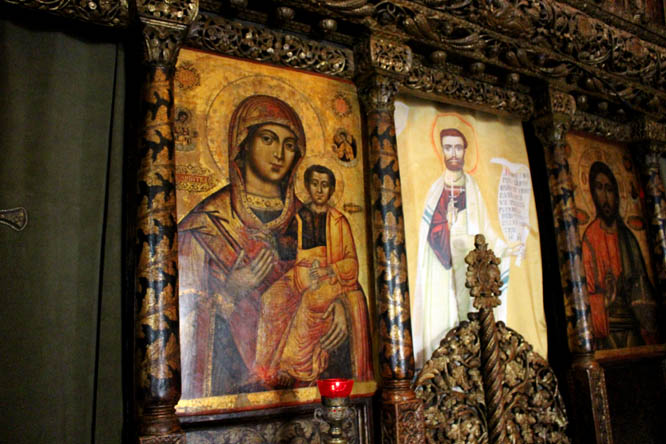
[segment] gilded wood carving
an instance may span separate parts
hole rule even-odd
[[[470,314],[470,320],[462,322],[448,333],[416,379],[415,386],[417,397],[424,402],[427,442],[432,443],[450,442],[457,443],[499,443],[510,442],[569,443],[565,431],[567,424],[566,414],[555,376],[545,360],[532,350],[531,346],[518,334],[493,318],[492,309],[500,303],[499,259],[488,249],[483,236],[479,234],[476,239],[476,249],[471,251],[465,259],[468,264],[467,283],[479,313]]]

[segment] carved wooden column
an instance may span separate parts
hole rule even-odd
[[[357,49],[357,57],[366,75],[359,79],[361,100],[364,107],[367,140],[365,145],[368,153],[371,202],[371,214],[375,275],[375,292],[377,304],[378,320],[377,328],[380,339],[379,361],[381,375],[383,379],[381,429],[383,443],[424,443],[424,419],[422,402],[416,398],[410,383],[414,375],[414,361],[411,332],[410,309],[403,216],[394,119],[394,97],[398,87],[397,77],[408,71],[411,60],[411,52],[408,48],[392,42],[371,38]]]
[[[198,6],[197,0],[188,0],[175,3],[144,1],[136,3],[144,45],[143,58],[145,73],[142,89],[141,113],[142,125],[139,130],[137,188],[137,210],[136,229],[137,251],[135,294],[135,343],[136,389],[139,423],[139,442],[144,443],[178,443],[184,441],[178,418],[175,414],[175,406],[181,395],[177,271],[177,230],[173,122],[173,77],[178,51],[190,24],[197,14]]]
[[[659,160],[661,153],[666,152],[666,126],[643,118],[636,127],[634,137],[638,141],[632,150],[638,159],[645,195],[646,215],[649,221],[649,236],[652,258],[655,264],[659,294],[657,300],[659,304],[658,310],[659,320],[664,322],[666,313],[666,195],[660,173]],[[661,321],[659,325],[665,325]]]
[[[594,351],[590,309],[582,258],[581,238],[579,233],[573,184],[566,152],[566,136],[575,112],[575,100],[571,95],[550,89],[543,94],[536,109],[541,110],[534,123],[535,131],[544,148],[558,252],[561,283],[564,294],[565,311],[569,348],[575,358],[570,372],[571,386],[575,410],[570,417],[575,418],[576,433],[580,442],[589,443],[611,443],[612,439],[605,381],[603,370],[594,359]]]

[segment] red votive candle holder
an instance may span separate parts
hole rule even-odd
[[[353,379],[333,378],[331,379],[325,379],[317,381],[318,388],[321,396],[331,398],[345,398],[349,396],[352,390],[354,381]]]

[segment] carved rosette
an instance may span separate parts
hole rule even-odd
[[[423,425],[425,420],[423,406],[421,400],[416,398],[414,394],[409,387],[409,383],[405,381],[405,387],[400,391],[385,390],[383,394],[384,403],[383,403],[381,424],[382,444],[389,444],[396,443],[405,444],[420,444],[424,442],[424,429]],[[404,393],[409,393],[411,396],[404,396]]]
[[[217,16],[201,15],[192,26],[188,37],[187,44],[193,47],[216,52],[217,53],[285,66],[345,78],[351,78],[354,73],[353,53],[349,50],[328,44],[281,32],[275,31],[251,24],[228,20]]]
[[[415,386],[416,395],[424,404],[427,442],[432,444],[446,442],[476,442],[480,443],[499,442],[490,438],[488,411],[492,409],[486,401],[488,396],[484,391],[484,381],[481,325],[476,314],[470,314],[471,321],[462,322],[448,333],[416,379]],[[502,418],[507,442],[534,442],[569,443],[565,432],[567,424],[565,408],[558,387],[556,377],[548,365],[519,334],[499,322],[495,325],[498,342],[499,358],[496,369],[503,369],[500,387],[504,413]]]
[[[533,122],[536,133],[544,148],[556,237],[558,248],[561,284],[564,292],[565,313],[570,352],[577,354],[591,354],[593,350],[589,302],[582,259],[582,250],[578,227],[574,194],[574,187],[566,152],[566,135],[570,127],[575,110],[575,100],[570,95],[559,92],[550,91],[543,96],[540,108],[546,113]]]

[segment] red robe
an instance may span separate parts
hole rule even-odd
[[[600,338],[608,336],[610,332],[608,316],[605,304],[606,284],[606,277],[609,272],[616,282],[620,276],[622,271],[617,233],[611,233],[602,229],[600,220],[596,219],[585,231],[583,246],[583,260],[587,284],[587,288],[590,301],[593,335]]]
[[[592,329],[597,348],[617,348],[656,343],[657,339],[656,304],[652,286],[647,276],[646,268],[640,248],[634,235],[619,218],[615,222],[615,232],[608,232],[601,227],[601,221],[598,217],[587,228],[583,236],[582,252],[591,311]],[[609,284],[615,287],[615,296],[610,296]]]
[[[454,206],[459,213],[466,208],[466,195],[464,186],[445,186],[440,197],[433,215],[428,236],[428,241],[433,251],[446,270],[451,269],[452,263],[450,228],[451,225],[447,219],[447,210],[452,196],[454,201]]]

